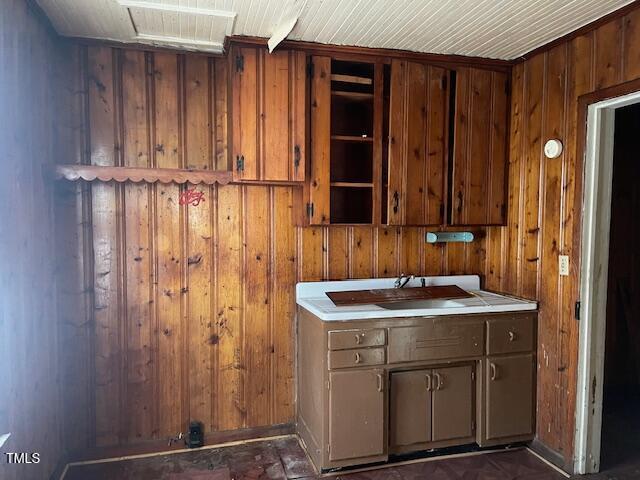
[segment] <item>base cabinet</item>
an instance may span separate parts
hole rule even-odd
[[[332,372],[330,376],[329,391],[329,457],[330,461],[373,457],[385,454],[385,372],[381,369],[348,371]]]
[[[298,312],[297,430],[315,466],[321,471],[386,461],[393,455],[476,443],[483,447],[530,441],[533,437],[535,419],[535,312],[350,320],[335,322],[323,321],[300,306]]]
[[[485,372],[486,398],[485,406],[486,418],[486,439],[492,440],[529,434],[533,434],[533,414],[534,360],[532,353],[508,356],[496,357],[489,357],[485,360],[486,364]]]

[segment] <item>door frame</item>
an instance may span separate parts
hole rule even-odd
[[[580,244],[580,275],[579,286],[580,312],[574,444],[574,472],[578,474],[594,473],[599,471],[601,442],[606,316],[611,198],[613,171],[613,137],[615,126],[615,109],[640,102],[640,79],[607,88],[579,97],[579,124],[587,127],[579,129],[578,148],[582,149],[577,158],[583,158],[584,163],[578,162],[576,179],[582,177],[582,205],[581,220],[576,227]],[[580,199],[580,190],[575,197]]]

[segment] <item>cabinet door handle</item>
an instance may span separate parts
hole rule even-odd
[[[426,389],[427,391],[431,391],[432,385],[432,378],[430,374],[426,374],[425,376],[426,384]]]
[[[378,392],[382,392],[383,390],[383,381],[382,374],[378,373],[377,375],[376,373],[377,379],[377,390]]]
[[[358,364],[361,362],[361,356],[359,352],[355,352],[355,363]]]
[[[494,381],[497,379],[497,368],[496,364],[491,362],[490,364],[491,376],[491,380]]]
[[[436,385],[435,389],[440,391],[444,384],[443,383],[441,375],[437,372],[435,372],[434,374],[434,378],[435,376],[437,382]]]
[[[396,191],[394,191],[393,198],[393,212],[396,213],[398,212],[399,206],[399,193]]]
[[[509,341],[512,342],[516,339],[516,335],[515,332],[511,331],[508,332]]]

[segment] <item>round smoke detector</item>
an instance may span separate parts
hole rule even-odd
[[[559,157],[562,153],[563,149],[563,145],[561,141],[557,139],[552,139],[547,141],[544,147],[544,152],[547,158],[553,159]]]

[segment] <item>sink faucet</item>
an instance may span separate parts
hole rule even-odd
[[[394,285],[395,288],[403,288],[407,283],[413,279],[414,279],[414,275],[410,275],[408,276],[403,273],[401,273],[399,277],[395,280]]]

